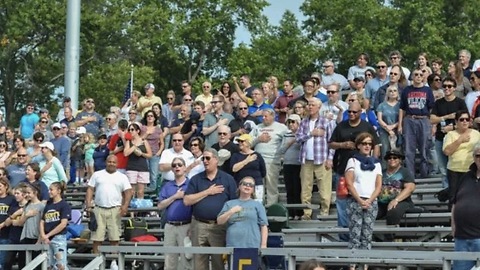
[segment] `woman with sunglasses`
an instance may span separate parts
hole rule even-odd
[[[348,248],[353,249],[362,249],[367,250],[371,249],[371,244],[373,228],[378,211],[377,197],[380,193],[382,184],[382,172],[379,160],[371,156],[371,153],[375,143],[373,136],[370,133],[364,132],[358,135],[355,140],[355,146],[358,151],[348,160],[345,172],[345,177],[349,194],[347,201],[347,214],[349,217],[349,231],[350,231]],[[350,270],[355,269],[355,265],[351,265]],[[365,265],[363,269],[368,269]]]
[[[367,69],[364,74],[365,75],[364,79],[365,77],[365,86],[372,78],[373,80],[376,76],[376,73],[374,69]]]
[[[243,178],[248,176],[253,178],[255,181],[255,188],[254,190],[258,201],[262,202],[264,192],[263,179],[266,175],[266,167],[265,162],[263,158],[259,153],[254,151],[251,149],[253,140],[252,136],[249,134],[243,134],[237,138],[236,141],[239,147],[239,153],[233,153],[231,157],[230,162],[231,169],[234,174],[234,179],[238,184]]]
[[[30,158],[33,158],[41,155],[42,154],[40,146],[40,144],[44,142],[45,141],[45,137],[43,133],[39,132],[35,132],[33,136],[33,144],[29,147],[27,149],[27,153]]]
[[[191,165],[187,166],[187,175],[189,179],[201,172],[205,171],[205,167],[202,161],[203,156],[203,152],[205,148],[205,144],[203,139],[200,137],[196,137],[192,138],[189,144],[189,149],[193,156],[190,161],[186,161],[188,162],[186,163]]]
[[[45,140],[49,141],[53,139],[54,137],[53,133],[50,131],[50,127],[48,126],[49,122],[47,118],[43,117],[41,117],[39,122],[35,129],[36,132],[41,132],[47,139]]]
[[[19,134],[15,135],[14,134],[13,145],[10,155],[5,162],[5,166],[7,166],[11,164],[16,164],[17,162],[17,151],[22,148],[26,148],[26,146],[25,139],[23,139]]]
[[[132,186],[132,190],[136,190],[136,198],[140,199],[144,199],[144,194],[145,186],[150,183],[150,175],[148,165],[148,159],[152,157],[152,151],[150,145],[146,140],[141,137],[142,132],[138,124],[134,123],[129,125],[128,131],[131,135],[131,139],[126,142],[124,147],[124,155],[128,158],[126,170],[126,174]],[[154,114],[153,113],[150,109],[150,113]]]
[[[458,181],[469,171],[470,165],[474,162],[473,155],[474,146],[480,141],[480,134],[477,130],[470,128],[471,121],[470,114],[465,110],[461,111],[458,111],[455,116],[455,130],[449,131],[444,139],[443,147],[443,151],[446,156],[448,156],[447,169],[447,177],[450,194],[450,198],[452,198],[457,188]]]
[[[267,248],[268,224],[265,208],[261,203],[255,200],[255,180],[251,177],[244,177],[240,182],[237,191],[238,199],[227,201],[224,205],[217,218],[217,223],[221,225],[227,223],[226,242],[226,247],[245,248]]]
[[[5,162],[8,158],[10,156],[11,152],[7,150],[7,142],[3,140],[0,140],[0,166],[1,168],[5,168],[6,166]]]
[[[160,156],[164,148],[164,132],[162,132],[161,125],[158,124],[160,111],[158,111],[160,105],[156,102],[152,107],[152,109],[147,111],[142,119],[141,138],[145,140],[148,144],[152,153],[152,157],[148,158],[150,186],[151,190],[156,190],[157,186],[157,182],[159,175],[159,166]],[[154,111],[157,110],[157,113]]]
[[[400,222],[406,211],[414,206],[411,197],[411,195],[415,189],[415,185],[414,178],[408,170],[402,166],[402,162],[405,156],[399,151],[393,150],[387,152],[384,156],[387,165],[383,172],[381,193],[378,197],[378,210],[377,219],[386,218],[387,225],[399,225]]]
[[[44,159],[39,163],[41,169],[40,172],[41,176],[41,180],[48,186],[55,182],[60,182],[64,184],[68,183],[67,182],[67,177],[64,169],[60,160],[56,157],[56,153],[54,150],[54,145],[50,142],[45,142],[40,145],[42,153]]]

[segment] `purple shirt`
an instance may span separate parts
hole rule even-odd
[[[310,126],[310,117],[304,118],[300,124],[299,128],[296,135],[296,141],[301,144],[300,157],[300,161],[303,165],[305,163],[307,152],[307,141],[313,137],[313,144],[314,164],[318,165],[323,163],[327,160],[333,160],[335,150],[328,148],[328,142],[330,138],[335,127],[335,121],[329,121],[325,118],[319,115],[315,122],[314,127],[316,128],[323,129],[325,132],[324,136],[314,137],[309,133],[311,133]]]
[[[187,206],[183,203],[183,199],[177,199],[171,203],[166,209],[166,219],[168,222],[183,221],[190,221],[192,217],[192,206]],[[177,185],[176,181],[166,181],[163,187],[160,192],[159,197],[163,200],[167,199],[172,196],[181,188],[185,192],[187,188],[190,181],[191,180],[187,179],[181,184]]]

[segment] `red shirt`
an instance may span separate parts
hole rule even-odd
[[[123,154],[123,150],[115,154],[116,158],[117,156],[117,168],[120,169],[126,169],[127,163],[128,158]],[[110,137],[110,140],[108,144],[108,150],[109,148],[110,152],[113,152],[117,146],[117,142],[120,140],[121,142],[121,139],[118,134],[115,134]]]
[[[289,96],[279,96],[275,103],[275,109],[282,109],[288,107],[289,102],[297,97],[293,93]],[[278,115],[278,122],[281,123],[285,123],[287,113],[285,112],[279,112]]]

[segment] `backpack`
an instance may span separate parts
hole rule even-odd
[[[125,223],[124,230],[124,235],[125,241],[131,241],[132,238],[148,234],[148,228],[146,220],[144,218],[136,217],[137,218],[132,218],[128,219]]]

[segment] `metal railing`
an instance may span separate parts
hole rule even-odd
[[[48,249],[48,245],[34,244],[27,244],[29,245],[22,244],[14,245],[0,245],[0,251],[26,251],[26,266],[22,269],[33,269],[41,264],[41,270],[47,270],[47,263],[48,255],[47,253]],[[41,250],[41,254],[32,259],[32,252]]]

